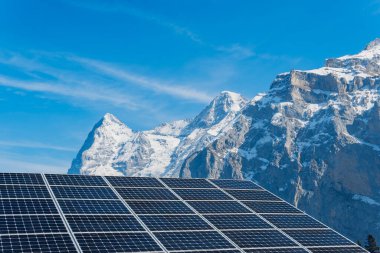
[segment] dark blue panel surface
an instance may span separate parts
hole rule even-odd
[[[189,179],[169,178],[162,178],[161,180],[167,185],[172,188],[215,188],[215,186],[210,183],[205,179]]]
[[[335,232],[331,230],[284,230],[285,232],[300,243],[305,246],[322,246],[343,245],[353,245],[353,243],[349,241]]]
[[[110,184],[116,187],[165,187],[158,180],[154,178],[140,177],[128,177],[112,176],[108,176],[106,177]]]
[[[232,198],[218,189],[174,189],[174,190],[182,199],[187,200],[232,200]]]
[[[66,215],[66,218],[70,226],[74,232],[109,232],[113,231],[113,232],[136,231],[144,231],[143,227],[140,224],[132,215]]]
[[[161,251],[161,249],[155,241],[151,237],[148,233],[90,233],[88,234],[76,234],[76,237],[81,248],[85,253],[92,253],[97,252],[101,253],[108,252],[148,252]]]
[[[50,198],[50,195],[48,190],[46,186],[38,185],[0,185],[0,198]]]
[[[65,214],[129,214],[128,209],[124,206],[122,202],[117,200],[69,200],[59,199],[58,201],[60,206],[62,210]]]
[[[193,213],[193,211],[183,203],[179,201],[126,201],[136,214],[189,214]]]
[[[314,253],[367,253],[369,252],[359,247],[324,247],[322,248],[309,248],[310,251]]]
[[[302,213],[302,212],[289,204],[285,202],[254,202],[252,201],[248,202],[242,202],[257,213]]]
[[[154,233],[155,235],[165,247],[169,250],[176,250],[209,249],[229,249],[233,247],[228,241],[215,231],[196,231],[190,232],[160,232]]]
[[[41,175],[40,174],[26,173],[0,173],[0,184],[28,184],[43,185],[45,184]]]
[[[227,180],[210,180],[219,187],[225,189],[261,189],[261,187],[251,181],[245,180],[231,180],[225,179]]]
[[[102,177],[98,176],[94,176],[74,175],[67,175],[49,174],[45,174],[46,177],[50,185],[67,185],[88,186],[107,186],[107,184],[103,179]]]
[[[264,217],[278,228],[326,228],[326,226],[325,226],[306,215],[290,215],[282,214],[278,215],[274,214],[264,214],[263,217]]]
[[[198,216],[194,215],[162,215],[147,216],[143,215],[139,217],[147,226],[151,231],[177,230],[205,230],[212,229],[207,223]]]
[[[67,232],[67,231],[61,218],[59,215],[34,215],[30,216],[26,215],[19,216],[21,215],[13,216],[8,215],[6,216],[0,216],[0,234],[10,234],[33,233],[42,233],[63,232]]]
[[[239,200],[258,200],[277,201],[282,201],[279,198],[267,191],[257,190],[225,190],[234,197]]]
[[[55,206],[53,200],[49,199],[0,199],[0,215],[3,214],[54,214],[59,213]]]
[[[86,199],[117,199],[117,195],[113,192],[111,188],[107,187],[88,187],[68,186],[51,186],[52,189],[56,198],[65,198]]]
[[[250,213],[250,211],[243,206],[236,202],[232,201],[209,201],[211,202],[203,201],[189,201],[188,203],[199,212],[202,213]]]
[[[238,230],[234,231],[224,231],[225,234],[240,247],[243,248],[266,247],[279,247],[294,246],[298,246],[294,242],[279,232],[275,230]]]
[[[239,214],[237,215],[205,215],[206,218],[215,226],[219,229],[250,229],[269,228],[273,228],[269,224],[257,216],[253,214]]]
[[[177,198],[170,190],[161,188],[115,188],[118,192],[124,199],[131,200],[135,199],[136,200],[144,200],[142,199],[151,200],[177,200]]]

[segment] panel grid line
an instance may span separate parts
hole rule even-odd
[[[241,201],[237,199],[222,188],[212,182],[211,180],[207,179],[205,179],[219,189],[223,191],[224,193],[228,195],[240,204],[255,214],[266,222],[273,227],[279,232],[295,243],[300,247],[301,247],[305,250],[310,253],[312,253],[312,252],[300,243],[293,238],[277,227],[266,219],[260,214],[256,212],[247,206]]]
[[[168,253],[169,252],[166,248],[158,239],[153,233],[138,216],[134,211],[128,204],[121,196],[118,192],[112,185],[105,176],[102,176],[103,179],[111,189],[114,192],[118,198],[129,211],[137,220],[140,224],[152,238],[159,246],[163,251]]]
[[[58,210],[58,212],[65,226],[68,231],[68,233],[72,240],[77,251],[81,253],[83,252],[70,226],[66,219],[60,206],[51,188],[47,179],[44,174],[41,174],[43,180],[55,205]]]
[[[232,245],[241,252],[245,252],[239,246],[228,237],[221,231],[209,221],[186,201],[181,197],[167,185],[164,181],[159,178],[156,178],[168,189],[178,198],[189,208],[195,213],[210,226]]]

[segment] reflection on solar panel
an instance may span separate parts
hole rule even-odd
[[[204,253],[235,253],[240,252],[263,253],[356,253],[367,252],[350,241],[279,198],[250,181],[234,180],[180,179],[165,178],[161,179],[152,178],[110,177],[71,175],[0,173],[0,252],[137,252]]]

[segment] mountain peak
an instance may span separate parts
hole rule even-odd
[[[367,50],[380,49],[380,38],[377,38],[375,39],[368,44],[365,48],[365,50]]]
[[[215,107],[219,105],[223,105],[223,108],[225,112],[232,111],[239,111],[246,102],[247,102],[246,99],[239,94],[234,92],[228,91],[222,91],[219,95],[214,98],[210,105],[214,105],[212,106]]]
[[[117,117],[110,113],[106,113],[101,120],[102,123],[105,124],[110,124],[114,123],[119,124],[117,125],[123,124]]]

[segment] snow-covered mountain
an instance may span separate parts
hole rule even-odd
[[[369,232],[380,238],[380,101],[379,97],[380,81],[380,39],[375,39],[360,53],[327,60],[325,67],[306,71],[296,70],[278,75],[267,93],[259,94],[248,102],[236,93],[223,92],[216,98],[193,120],[168,124],[164,133],[156,130],[135,133],[111,115],[107,115],[93,129],[70,169],[69,173],[169,176],[178,177],[243,178],[252,179],[267,188],[346,235],[355,240],[364,238]]]

